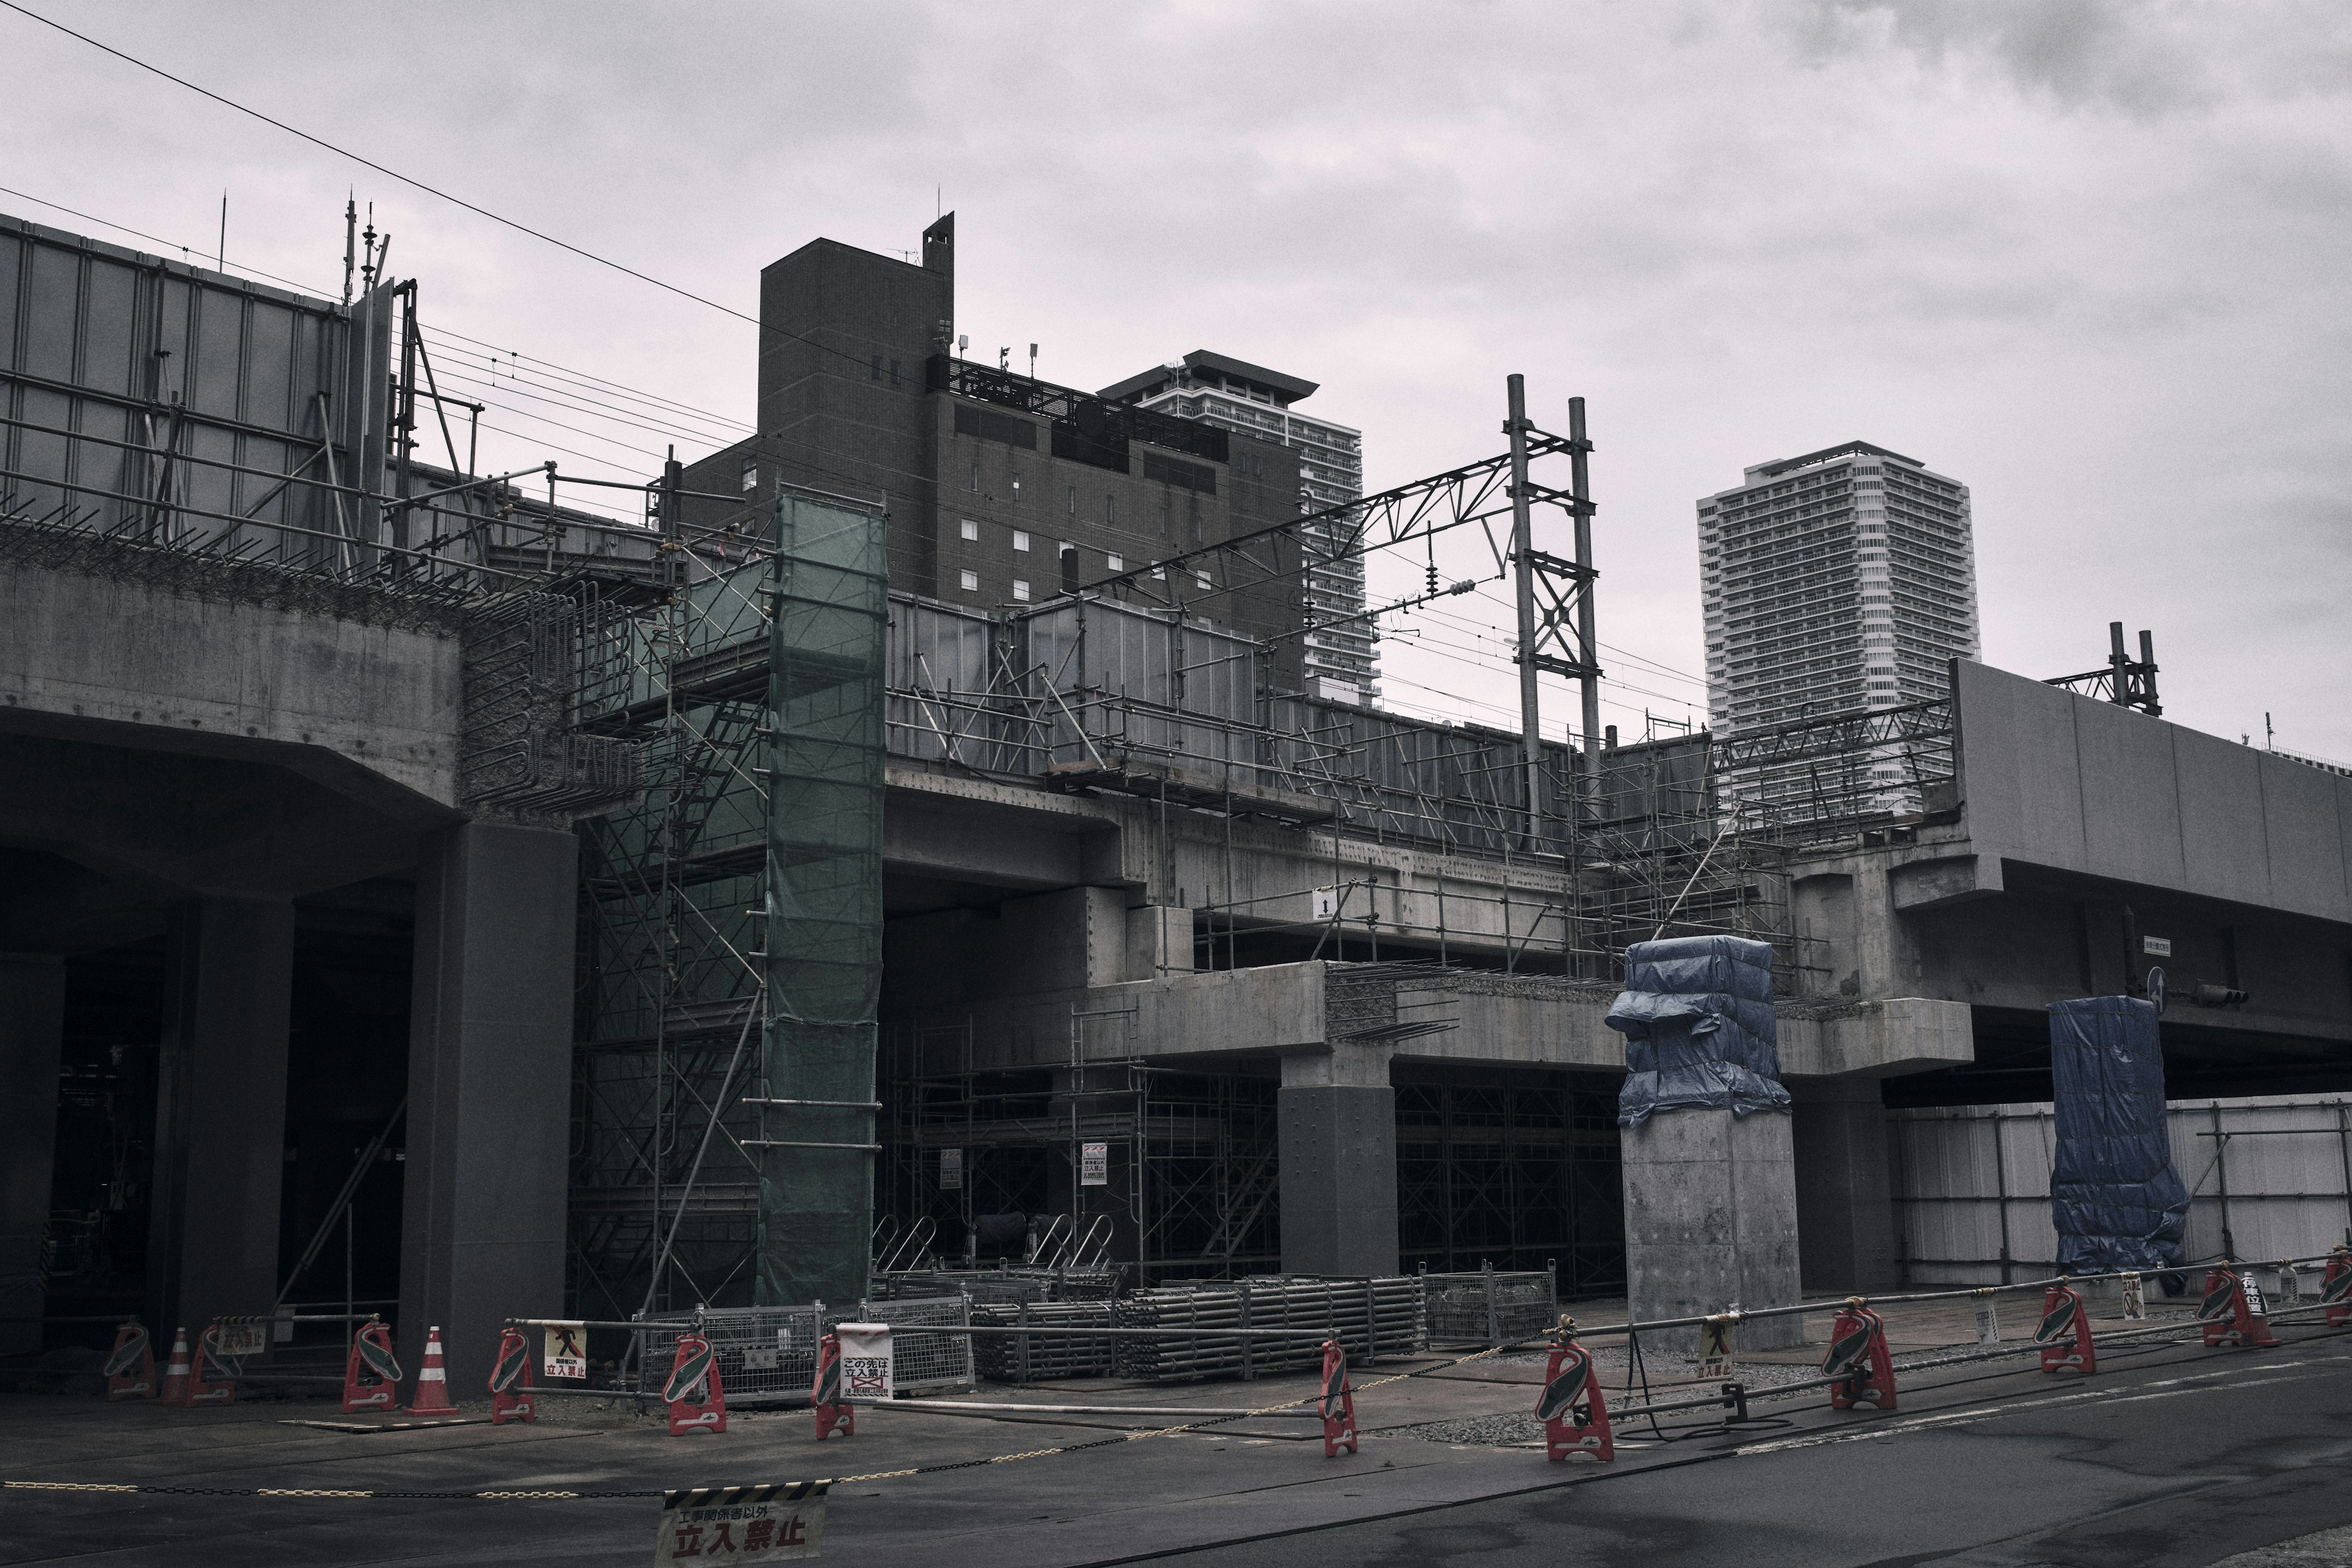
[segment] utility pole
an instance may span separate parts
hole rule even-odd
[[[1530,852],[1539,847],[1541,819],[1541,754],[1534,554],[1524,377],[1516,372],[1507,377],[1507,417],[1505,429],[1510,442],[1513,558],[1515,569],[1519,674],[1522,722],[1524,786],[1527,793],[1527,842]]]
[[[1601,735],[1598,655],[1591,519],[1594,511],[1590,490],[1585,401],[1580,395],[1570,398],[1570,447],[1574,530],[1574,561],[1579,575],[1578,635],[1584,670],[1579,677],[1581,698],[1581,721],[1584,733],[1582,812],[1597,817],[1601,801]]]

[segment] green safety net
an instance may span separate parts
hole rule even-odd
[[[759,1095],[771,1099],[839,1102],[761,1108],[757,1300],[763,1304],[855,1304],[866,1291],[870,1258],[875,1114],[877,1020],[882,965],[882,845],[886,732],[884,690],[888,608],[883,515],[784,494],[777,501],[770,639],[766,1008]]]

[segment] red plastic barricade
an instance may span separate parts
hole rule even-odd
[[[152,1397],[155,1393],[154,1360],[150,1332],[141,1324],[135,1321],[120,1325],[114,1345],[103,1368],[107,1380],[107,1397],[110,1400],[136,1397]]]
[[[1830,1349],[1822,1365],[1824,1374],[1839,1380],[1830,1384],[1832,1407],[1846,1410],[1864,1402],[1884,1412],[1897,1409],[1896,1388],[1882,1317],[1867,1307],[1863,1297],[1852,1297],[1833,1321]]]
[[[2062,1279],[2047,1290],[2042,1320],[2032,1338],[2042,1346],[2040,1368],[2045,1374],[2070,1368],[2089,1375],[2096,1371],[2095,1351],[2082,1295]]]
[[[532,1359],[528,1338],[521,1329],[508,1327],[502,1332],[501,1342],[488,1386],[492,1397],[492,1425],[505,1425],[510,1419],[535,1423],[535,1401],[533,1395]]]
[[[1342,1444],[1351,1455],[1359,1451],[1356,1419],[1348,1376],[1345,1352],[1337,1341],[1325,1342],[1320,1406],[1327,1458],[1335,1457]]]
[[[1575,1341],[1573,1323],[1563,1318],[1549,1354],[1544,1384],[1535,1414],[1545,1425],[1548,1461],[1564,1461],[1571,1452],[1589,1453],[1601,1461],[1613,1461],[1613,1439],[1606,1405],[1588,1352]]]
[[[395,1408],[397,1385],[402,1374],[393,1351],[388,1327],[378,1320],[361,1325],[348,1357],[342,1405],[344,1414],[375,1411],[390,1412]]]
[[[2331,1250],[2320,1293],[2321,1301],[2327,1306],[2326,1324],[2331,1327],[2339,1326],[2352,1320],[2352,1249],[2340,1246]]]
[[[2203,1323],[2202,1342],[2207,1348],[2228,1346],[2242,1348],[2273,1346],[2278,1343],[2269,1328],[2266,1313],[2257,1310],[2243,1277],[2231,1268],[2219,1267],[2210,1270],[2197,1319]]]
[[[829,1332],[821,1335],[812,1398],[815,1417],[815,1436],[821,1442],[837,1429],[846,1436],[855,1436],[855,1406],[843,1399],[840,1339],[837,1334]]]
[[[678,1436],[696,1431],[723,1433],[727,1427],[723,1391],[712,1345],[704,1336],[689,1331],[679,1336],[669,1377],[662,1396],[668,1406],[668,1435]]]
[[[233,1404],[236,1389],[235,1381],[242,1367],[238,1360],[225,1353],[222,1325],[216,1322],[206,1326],[199,1335],[183,1403],[189,1406]]]

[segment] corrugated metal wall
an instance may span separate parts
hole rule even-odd
[[[68,506],[100,528],[145,524],[156,536],[195,544],[229,537],[270,559],[308,560],[337,546],[320,536],[351,531],[331,491],[283,480],[295,472],[352,485],[352,405],[360,372],[347,362],[350,322],[342,308],[14,219],[0,217],[0,491],[14,510],[38,517]],[[389,300],[373,301],[375,385],[385,373]]]
[[[2048,1196],[2054,1142],[2053,1107],[2042,1103],[1905,1110],[1892,1114],[1898,1243],[1906,1284],[1988,1284],[2002,1279],[2004,1255],[2012,1279],[2029,1279],[2055,1270],[2056,1240]],[[2231,1253],[2252,1262],[2314,1254],[2352,1239],[2352,1101],[2337,1099],[2272,1098],[2172,1102],[2168,1116],[2175,1166],[2193,1194],[2186,1246],[2192,1259]]]

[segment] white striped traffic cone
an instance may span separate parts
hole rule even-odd
[[[437,1326],[428,1328],[428,1337],[409,1411],[414,1414],[454,1414],[455,1407],[448,1396],[443,1349]]]
[[[176,1329],[174,1341],[160,1395],[160,1402],[166,1405],[179,1405],[186,1402],[190,1375],[189,1350],[186,1331],[184,1326]]]

